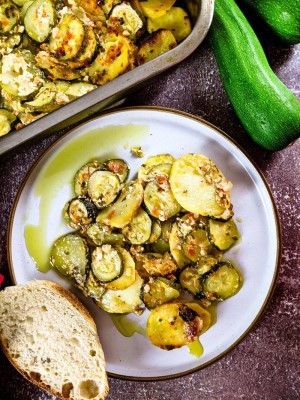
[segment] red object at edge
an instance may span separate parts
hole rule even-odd
[[[4,280],[4,277],[1,273],[0,275],[0,286],[1,286]]]

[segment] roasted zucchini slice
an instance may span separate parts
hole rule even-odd
[[[42,72],[36,64],[34,56],[30,51],[21,49],[22,50],[17,49],[12,52],[2,57],[0,79],[0,83],[3,90],[7,93],[19,99],[25,100],[37,93],[44,82],[44,77]]]
[[[202,290],[206,298],[210,300],[225,300],[230,297],[236,294],[239,290],[241,286],[242,280],[239,273],[235,268],[230,262],[226,261],[227,262],[220,262],[214,266],[209,271],[202,275],[201,280]]]
[[[85,34],[85,28],[83,23],[77,16],[73,14],[68,13],[63,15],[57,26],[52,31],[49,43],[49,50],[51,55],[56,58],[63,61],[67,60],[71,60],[78,56],[82,50],[84,42]]]
[[[225,251],[232,247],[235,243],[236,244],[240,237],[240,234],[236,225],[233,219],[231,219],[228,221],[222,222],[210,219],[208,225],[208,236],[210,241],[218,250]]]
[[[146,182],[149,180],[148,176],[153,167],[163,164],[172,164],[175,160],[175,159],[172,155],[168,154],[158,154],[160,155],[156,155],[148,157],[146,161],[142,164],[138,171],[138,178],[144,182]]]
[[[182,41],[190,34],[191,30],[191,22],[189,17],[187,13],[183,8],[179,7],[173,7],[162,16],[157,18],[147,18],[147,29],[149,33],[151,33],[163,28],[170,30],[173,34],[177,42],[178,43]]]
[[[97,170],[102,169],[102,164],[97,160],[93,160],[82,166],[76,173],[74,179],[74,191],[76,196],[87,196],[88,194],[88,181],[93,172]]]
[[[118,278],[122,274],[123,268],[123,264],[121,256],[118,250],[110,245],[106,244],[105,245],[99,246],[94,249],[91,256],[91,265],[93,273],[97,279],[101,282],[109,282],[114,280]]]
[[[203,326],[203,320],[196,311],[184,304],[179,302],[175,302],[173,303],[166,303],[156,307],[151,311],[147,321],[147,334],[152,344],[164,350],[171,350],[175,348],[179,348],[192,342],[198,338],[201,333]]]
[[[151,233],[149,238],[147,241],[147,243],[155,243],[160,237],[162,232],[161,223],[160,221],[156,219],[152,219],[151,229]]]
[[[108,168],[107,169],[117,175],[121,183],[123,183],[127,181],[129,174],[130,169],[128,164],[125,160],[121,159],[112,159],[105,161],[104,165]]]
[[[123,228],[130,223],[134,216],[138,210],[142,202],[144,192],[143,187],[139,180],[135,180],[125,184],[119,197],[116,202],[111,205],[100,211],[97,217],[97,222],[103,223],[116,228]]]
[[[96,206],[92,203],[90,199],[85,197],[77,197],[67,202],[64,208],[63,215],[65,220],[71,228],[76,229],[80,229],[85,231],[90,224],[95,221],[97,214],[97,210]]]
[[[147,213],[141,207],[139,209],[131,221],[122,231],[123,235],[128,239],[131,244],[142,244],[148,241],[151,235],[152,223],[151,219]]]
[[[66,63],[60,60],[58,60],[53,56],[51,56],[48,52],[44,51],[39,51],[36,56],[36,61],[39,67],[43,69],[48,71],[52,79],[56,79],[70,81],[82,78],[80,74],[77,70],[74,70]]]
[[[100,298],[95,299],[96,304],[105,311],[109,313],[116,313],[121,314],[133,312],[135,313],[139,313],[142,311],[143,303],[140,297],[140,293],[143,282],[139,275],[135,272],[133,283],[125,289],[121,290],[112,290],[108,289]]]
[[[46,82],[40,89],[36,95],[33,100],[24,103],[27,109],[33,112],[49,112],[53,111],[60,106],[56,100],[57,90],[56,85],[52,82]]]
[[[87,243],[85,239],[78,235],[73,233],[69,233],[56,239],[52,246],[50,256],[50,262],[51,266],[55,268],[63,275],[68,276],[75,279],[76,283],[83,285],[86,278],[86,274],[89,266],[89,248]]]
[[[182,250],[186,257],[188,257],[191,261],[195,262],[202,256],[207,256],[210,252],[211,246],[205,229],[197,229],[191,231],[184,239],[182,246]]]
[[[2,58],[3,55],[8,54],[12,52],[14,48],[20,45],[22,41],[22,34],[20,33],[12,33],[10,34],[4,35],[0,35],[0,57]]]
[[[6,134],[11,131],[11,126],[16,119],[16,117],[12,112],[8,111],[5,109],[0,109],[0,136],[2,136]]]
[[[71,101],[76,99],[92,91],[97,88],[97,86],[90,83],[84,82],[77,82],[75,83],[71,83],[68,87],[64,93],[67,95],[70,100]]]
[[[95,299],[99,298],[105,293],[106,289],[102,286],[100,282],[94,275],[92,271],[93,270],[89,270],[87,278],[85,282],[84,287],[79,287],[79,289],[83,292],[85,296],[90,297]]]
[[[177,0],[143,0],[139,2],[142,10],[145,16],[151,18],[156,18],[160,17],[165,14],[168,10],[170,10],[176,1]]]
[[[141,42],[142,43],[138,46],[138,50],[136,56],[136,61],[139,66],[147,62],[148,62],[166,52],[176,47],[177,45],[176,39],[171,31],[166,29],[159,29],[151,34]]]
[[[171,170],[170,181],[172,191],[177,201],[184,209],[193,213],[205,216],[221,217],[228,214],[228,218],[232,216],[230,198],[230,192],[232,185],[217,167],[212,160],[203,155],[195,154],[187,154],[174,162]]]
[[[119,253],[122,261],[123,270],[121,276],[114,280],[105,284],[106,289],[117,290],[123,290],[127,288],[133,284],[135,280],[135,263],[130,253],[125,249],[121,247],[117,247]]]
[[[18,7],[14,4],[9,1],[0,4],[0,33],[3,34],[11,32],[14,27],[19,23],[20,17],[20,11]]]
[[[180,296],[180,289],[179,285],[176,285],[171,281],[165,278],[158,277],[154,279],[150,278],[148,282],[143,285],[141,292],[141,297],[145,305],[148,309],[152,309],[162,304],[172,301],[176,299]]]
[[[102,244],[114,244],[105,242],[105,240],[106,236],[111,234],[111,228],[107,226],[96,222],[89,225],[88,225],[84,231],[85,236],[89,244],[93,246],[99,246]]]
[[[54,5],[52,0],[35,0],[26,10],[24,18],[24,23],[25,29],[28,35],[34,40],[40,43],[44,42],[50,35],[52,27],[53,27],[56,21],[56,14]]]
[[[68,61],[68,65],[73,69],[77,69],[85,67],[89,67],[88,66],[93,60],[94,59],[99,46],[99,41],[96,33],[92,27],[91,26],[87,26],[85,30],[85,35],[83,47],[82,51],[74,60],[70,60]]]
[[[114,6],[111,10],[108,17],[107,22],[107,26],[111,29],[134,41],[140,37],[143,32],[145,25],[145,18],[131,3],[126,1],[122,1]]]
[[[88,180],[88,194],[94,204],[99,208],[106,207],[115,201],[121,189],[120,181],[116,175],[110,171],[96,170],[90,176]]]
[[[179,280],[181,287],[189,292],[194,295],[196,295],[201,292],[202,286],[200,282],[200,276],[197,266],[193,265],[194,266],[188,266],[183,269],[180,273],[179,278]]]

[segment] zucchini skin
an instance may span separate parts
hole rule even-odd
[[[288,44],[295,44],[300,43],[300,0],[241,0],[239,1],[250,7],[271,30],[274,34],[284,42]]]
[[[225,90],[235,111],[246,131],[257,144],[269,151],[279,151],[300,137],[300,102],[297,98],[280,80],[271,69],[263,49],[252,28],[234,0],[216,0],[213,21],[208,35],[208,39],[216,60]]]

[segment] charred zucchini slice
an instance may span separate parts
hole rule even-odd
[[[198,338],[201,332],[203,325],[203,321],[196,311],[184,304],[177,302],[172,303],[166,303],[151,310],[147,323],[147,334],[152,344],[166,350],[171,350],[175,348],[179,348],[192,342]]]
[[[14,27],[16,26],[20,19],[20,11],[18,7],[14,4],[9,1],[5,2],[0,5],[0,33],[3,34],[11,32]]]
[[[60,60],[71,60],[78,56],[81,52],[84,41],[85,35],[85,30],[83,22],[79,19],[76,15],[67,13],[68,14],[64,14],[58,25],[53,30],[50,38],[49,45],[50,54],[56,58]]]
[[[50,35],[52,27],[54,26],[56,18],[55,8],[53,2],[50,0],[35,0],[27,9],[24,18],[24,24],[27,34],[34,40],[40,43],[44,42]]]
[[[48,52],[44,51],[39,51],[36,56],[36,61],[39,67],[45,70],[47,70],[50,75],[53,79],[57,79],[69,81],[80,79],[81,75],[77,70],[73,70],[69,65],[64,62],[57,59],[53,56],[51,56]]]
[[[77,197],[67,202],[64,208],[64,217],[69,226],[74,229],[81,229],[85,230],[89,224],[90,224],[96,219],[97,213],[97,209],[90,199],[83,197]]]
[[[90,177],[93,172],[100,169],[101,165],[99,161],[95,160],[92,161],[84,165],[76,172],[74,180],[74,191],[76,196],[87,196],[88,194],[88,181]]]
[[[151,219],[146,212],[140,207],[138,211],[135,215],[129,224],[124,228],[123,228],[122,232],[127,239],[128,239],[131,244],[142,244],[146,242],[150,237],[151,233],[152,223]]]
[[[16,120],[16,116],[12,113],[11,112],[6,110],[7,109],[0,109],[0,136],[2,136],[10,132],[12,123]]]
[[[56,85],[52,82],[46,82],[40,89],[38,93],[36,95],[33,100],[25,102],[26,108],[27,108],[33,112],[49,112],[53,111],[59,107],[59,105],[56,101],[57,90]]]
[[[107,206],[114,202],[118,195],[121,189],[120,181],[116,175],[110,171],[96,170],[90,175],[88,182],[88,194],[92,201],[98,208],[102,208]]]
[[[62,275],[69,276],[75,279],[76,282],[82,284],[84,283],[89,264],[89,250],[88,245],[85,239],[78,235],[73,233],[69,233],[58,238],[53,244],[51,249],[50,258],[50,264],[59,271]]]
[[[201,279],[202,289],[205,296],[206,297],[211,300],[225,300],[230,297],[236,294],[239,290],[241,286],[241,278],[239,273],[231,263],[227,261],[228,262],[220,262],[214,266],[211,270],[206,273],[202,275]]]
[[[133,282],[130,286],[125,289],[121,290],[112,290],[108,289],[100,298],[95,299],[96,304],[105,311],[109,313],[116,313],[121,314],[128,313],[132,312],[139,313],[142,309],[143,304],[140,298],[140,293],[143,281],[136,272],[134,276]]]
[[[119,197],[116,202],[111,205],[100,211],[97,217],[97,222],[103,223],[116,228],[123,228],[130,223],[140,206],[142,202],[144,190],[139,180],[135,180],[125,184],[125,185]]]
[[[146,38],[142,41],[138,48],[136,56],[136,61],[139,66],[147,62],[148,62],[166,52],[176,47],[177,43],[175,38],[173,34],[170,30],[164,29],[159,29],[151,34]]]
[[[207,233],[205,229],[198,229],[194,230],[185,237],[182,247],[183,252],[191,261],[195,262],[202,256],[209,254],[211,246],[207,236]]]
[[[187,13],[183,8],[179,7],[173,7],[164,14],[164,15],[157,18],[147,18],[147,29],[149,33],[156,31],[163,28],[170,30],[173,34],[177,42],[180,42],[186,38],[190,34],[191,30],[191,22],[189,17]]]
[[[174,300],[180,296],[180,291],[179,286],[175,287],[174,283],[164,278],[159,277],[155,279],[151,278],[148,282],[143,285],[141,292],[141,297],[145,305],[148,309],[152,309],[160,305]]]
[[[91,265],[93,273],[97,279],[101,282],[108,282],[112,281],[120,276],[123,268],[123,264],[121,256],[118,250],[110,245],[106,244],[105,245],[99,246],[94,249],[91,256]]]
[[[84,82],[77,82],[75,83],[71,83],[65,92],[65,96],[66,94],[70,100],[71,101],[76,99],[88,93],[97,88],[97,86],[90,83]]]
[[[114,244],[112,243],[105,243],[105,239],[107,235],[110,235],[111,231],[111,230],[108,226],[100,224],[96,222],[92,223],[86,227],[85,231],[85,235],[87,239],[88,242],[93,246],[100,246],[101,244]]]
[[[181,206],[188,211],[205,216],[221,217],[223,215],[228,213],[231,217],[230,211],[232,207],[230,201],[230,192],[232,185],[224,176],[214,163],[208,158],[202,155],[196,154],[187,154],[174,162],[171,170],[170,181],[172,191],[176,199]]]
[[[135,40],[142,34],[145,20],[141,14],[135,8],[132,4],[126,1],[122,1],[121,3],[115,5],[111,10],[108,17],[107,22],[108,27],[115,31],[120,33],[126,37],[130,38],[131,40]]]
[[[129,175],[129,166],[127,162],[125,160],[121,159],[112,159],[105,161],[104,165],[108,168],[107,169],[117,175],[121,183],[122,183],[126,182]]]
[[[225,222],[215,221],[217,220],[210,219],[208,225],[208,235],[211,242],[218,250],[225,251],[232,247],[240,238],[240,234],[236,225],[233,219]]]
[[[189,292],[194,295],[196,295],[201,292],[202,286],[200,282],[200,276],[199,272],[196,266],[187,266],[181,271],[179,276],[179,280],[181,287]]]

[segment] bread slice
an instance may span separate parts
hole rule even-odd
[[[6,355],[15,368],[29,380],[53,395],[62,399],[83,400],[100,400],[105,398],[108,392],[108,382],[105,367],[105,359],[98,335],[95,323],[87,310],[73,294],[58,284],[43,280],[35,280],[22,285],[8,287],[0,293],[0,343]]]

